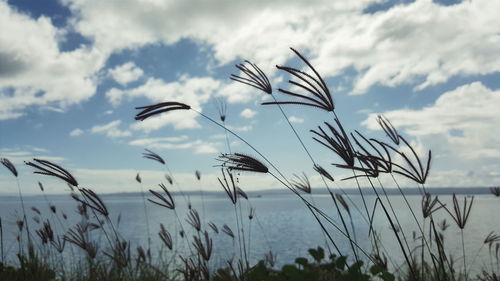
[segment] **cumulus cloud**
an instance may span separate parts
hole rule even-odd
[[[500,102],[500,90],[491,90],[479,82],[474,82],[444,93],[432,105],[419,109],[403,109],[388,111],[383,113],[395,126],[410,135],[422,138],[426,137],[433,147],[439,147],[444,150],[464,158],[500,158],[500,134],[498,134],[498,124],[500,124],[500,114],[498,114],[498,106]],[[378,130],[380,126],[375,122],[376,114],[371,114],[362,124],[371,130]]]
[[[142,77],[144,73],[142,69],[138,67],[132,62],[128,62],[122,65],[121,65],[109,70],[108,72],[111,77],[118,83],[124,86],[129,83],[137,80],[141,77]]]
[[[118,128],[122,121],[120,120],[116,120],[110,122],[106,124],[93,126],[90,130],[91,133],[96,134],[104,134],[107,136],[112,138],[127,137],[132,135],[130,131],[126,130],[121,130]]]
[[[66,109],[69,105],[76,104],[88,100],[96,91],[96,81],[95,72],[101,68],[106,57],[103,53],[98,50],[82,46],[77,49],[66,52],[59,51],[59,39],[64,36],[64,31],[54,26],[49,18],[44,16],[34,19],[13,9],[4,1],[0,1],[0,24],[3,30],[9,30],[0,34],[0,120],[16,118],[22,116],[27,108],[33,106],[40,106],[60,110]]]
[[[83,134],[84,132],[84,131],[78,128],[77,128],[73,130],[72,130],[69,135],[73,137],[79,136]]]
[[[443,6],[433,1],[421,0],[406,4],[396,5],[388,10],[371,14],[362,12],[372,4],[379,2],[375,0],[357,1],[316,1],[312,2],[279,0],[254,2],[217,0],[204,4],[197,3],[197,9],[193,9],[191,1],[164,3],[153,1],[142,2],[113,0],[107,1],[87,1],[65,0],[75,14],[75,28],[83,34],[95,40],[95,44],[103,49],[118,50],[138,47],[157,42],[172,44],[185,37],[210,46],[218,63],[224,64],[241,57],[255,61],[266,73],[275,71],[274,65],[283,63],[293,56],[288,50],[289,45],[310,52],[307,54],[323,75],[330,76],[338,75],[348,69],[356,70],[352,93],[363,93],[376,84],[391,86],[403,84],[416,84],[416,90],[447,81],[451,76],[494,73],[500,70],[499,60],[496,55],[500,49],[500,21],[496,12],[500,7],[500,2],[487,0],[463,1],[455,5]]]
[[[144,97],[148,99],[153,103],[157,103],[167,101],[175,101],[185,103],[189,105],[194,109],[201,110],[203,104],[207,103],[220,87],[221,83],[214,79],[207,77],[194,77],[182,76],[178,81],[172,82],[166,82],[161,79],[154,78],[150,78],[143,84],[135,88],[125,90],[121,90],[114,88],[109,90],[106,94],[107,99],[116,106],[121,103],[124,98],[130,100],[135,98]],[[187,129],[201,127],[196,120],[198,115],[195,112],[182,110],[183,111],[168,112],[147,119],[141,122],[135,123],[130,127],[134,130],[140,130],[146,132],[157,130],[167,125],[171,125],[178,129]]]
[[[222,65],[243,57],[255,62],[275,80],[275,65],[284,63],[292,57],[289,46],[302,50],[324,76],[340,75],[347,70],[356,70],[351,87],[354,94],[364,93],[375,84],[390,86],[409,84],[420,90],[429,86],[445,82],[451,77],[494,73],[500,71],[499,57],[495,55],[500,52],[500,20],[495,11],[500,10],[500,2],[487,0],[463,1],[455,5],[443,6],[433,1],[421,0],[406,4],[396,5],[388,10],[371,14],[362,12],[377,0],[351,1],[316,1],[312,2],[279,0],[254,2],[217,0],[203,4],[197,3],[197,9],[192,9],[193,3],[189,1],[174,2],[117,0],[97,1],[63,0],[72,12],[71,28],[93,42],[90,47],[83,46],[68,52],[61,52],[57,44],[64,38],[64,30],[56,28],[46,16],[34,19],[10,8],[6,2],[0,1],[0,25],[11,32],[0,35],[0,119],[14,118],[24,115],[23,110],[33,105],[64,109],[69,105],[85,101],[95,93],[97,81],[96,74],[103,66],[110,54],[126,49],[136,49],[149,44],[160,43],[171,45],[186,37],[212,50],[216,65]],[[248,102],[261,92],[241,84],[229,83],[220,86],[217,94],[228,98],[229,102]],[[142,76],[142,70],[130,62],[109,71],[119,83],[126,84]],[[119,102],[120,90],[114,89],[109,92],[113,102]]]
[[[257,112],[248,108],[244,109],[240,114],[240,116],[244,118],[249,119],[253,118],[257,113]]]
[[[304,120],[305,119],[301,118],[295,116],[291,116],[288,118],[291,123],[296,123],[300,124],[304,122]]]

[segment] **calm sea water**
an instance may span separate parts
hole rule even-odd
[[[293,262],[297,256],[307,256],[307,248],[321,246],[326,249],[324,236],[318,224],[301,201],[292,195],[266,195],[241,201],[242,218],[250,259],[254,262],[263,258],[264,254],[270,251],[277,254],[278,265]],[[487,247],[481,247],[486,236],[493,230],[500,235],[500,200],[490,195],[476,196],[468,224],[464,232],[467,257],[467,263],[476,269],[489,264]],[[224,233],[215,234],[207,225],[208,222],[213,222],[221,229],[225,223],[236,233],[237,229],[234,208],[226,196],[204,196],[204,209],[200,196],[191,195],[189,199],[193,208],[199,211],[201,219],[214,241],[214,255],[217,263],[222,264],[228,259],[239,254],[238,239],[234,240]],[[119,195],[108,195],[103,198],[108,207],[113,222],[121,236],[130,242],[133,250],[139,245],[148,246],[147,223],[141,196]],[[48,219],[52,221],[56,232],[62,234],[64,230],[81,220],[75,209],[76,205],[75,201],[67,196],[51,196],[46,199],[41,196],[25,197],[25,204],[32,230],[42,227],[31,219],[37,215],[30,207],[37,207],[42,213],[40,220]],[[23,217],[18,197],[0,197],[0,214],[3,226],[4,255],[13,260],[17,251],[16,237],[18,233],[16,221]],[[147,204],[152,246],[154,255],[159,254],[161,243],[158,237],[159,224],[163,223],[172,235],[179,251],[187,250],[187,246],[179,238],[179,222],[173,211],[148,203]],[[387,220],[381,209],[377,209],[373,225],[376,232],[380,235],[383,247],[393,264],[400,264],[404,261],[398,244]],[[462,253],[460,231],[451,218],[441,209],[435,216],[436,222],[446,218],[450,226],[444,233],[446,250],[455,258],[457,264],[462,262]],[[400,196],[389,196],[411,248],[418,246],[420,241],[414,242],[412,232],[418,230],[417,224]],[[368,234],[368,225],[351,204],[351,209],[358,244],[369,253],[372,245]],[[333,218],[340,228],[342,226],[330,197],[326,195],[315,195],[307,198]],[[186,199],[176,195],[177,213],[190,238],[194,233],[193,228],[186,223],[187,209]],[[343,253],[352,256],[348,242],[334,227],[327,227]],[[418,218],[421,222],[421,196],[407,196]],[[47,201],[54,205],[63,225],[59,224],[49,210]],[[350,195],[351,200],[362,210],[362,202],[360,196]],[[367,205],[372,208],[375,196],[366,196]],[[255,208],[255,216],[251,222],[248,217],[250,207]],[[452,196],[439,196],[442,201],[450,205]],[[98,236],[102,244],[106,245],[104,237]],[[61,213],[67,214],[67,220],[62,219]]]

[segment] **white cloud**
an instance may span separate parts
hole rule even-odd
[[[304,122],[304,120],[305,119],[301,118],[295,116],[291,116],[288,118],[291,123],[295,123],[300,124]]]
[[[66,52],[60,51],[58,44],[60,39],[64,37],[64,31],[54,26],[49,18],[43,16],[34,19],[13,9],[4,1],[0,1],[0,25],[3,30],[9,30],[0,34],[0,119],[20,118],[28,107],[37,106],[50,110],[64,110],[70,105],[80,103],[87,100],[96,92],[96,78],[95,74],[103,65],[106,55],[97,49],[93,49],[83,46],[74,50]]]
[[[142,138],[134,140],[129,142],[130,145],[137,146],[143,146],[145,147],[156,143],[163,142],[179,142],[184,141],[188,139],[188,136],[184,135],[177,137],[173,137],[153,138]]]
[[[141,97],[145,97],[153,103],[168,101],[175,101],[185,103],[189,105],[194,109],[200,111],[202,105],[206,103],[213,96],[220,86],[220,82],[208,77],[194,78],[183,76],[177,81],[168,83],[160,79],[150,78],[143,84],[135,88],[124,90],[112,89],[105,95],[112,104],[117,105],[124,99],[131,99]],[[201,127],[196,120],[198,115],[192,111],[181,110],[179,111],[163,113],[157,116],[151,117],[142,122],[134,123],[131,128],[134,130],[140,130],[147,132],[159,129],[167,125],[172,125],[177,129],[183,129],[196,128]]]
[[[122,130],[118,129],[118,128],[122,121],[120,120],[116,120],[110,122],[106,124],[93,126],[90,130],[91,133],[96,134],[104,134],[109,137],[116,138],[123,137],[127,137],[132,135],[130,131],[126,130]]]
[[[372,14],[361,13],[369,5],[380,1],[316,1],[312,2],[279,0],[254,2],[217,0],[204,4],[197,3],[197,9],[192,9],[193,1],[185,1],[168,3],[155,1],[140,2],[115,0],[105,1],[90,1],[66,0],[75,14],[74,25],[83,34],[94,39],[97,47],[108,50],[118,50],[138,47],[157,42],[172,44],[183,38],[189,38],[212,47],[217,62],[223,64],[238,58],[246,58],[255,62],[266,72],[276,71],[274,65],[283,63],[293,56],[288,47],[293,46],[301,50],[312,50],[307,55],[323,75],[337,75],[348,69],[356,69],[360,74],[353,81],[353,93],[363,93],[376,84],[391,86],[402,84],[417,84],[416,90],[447,81],[451,76],[494,73],[500,70],[499,58],[495,54],[500,52],[500,19],[496,13],[500,8],[500,2],[487,0],[465,1],[447,7],[427,0],[421,0],[406,4],[397,5],[390,9]],[[240,100],[248,98],[246,94],[238,94],[232,99]],[[231,99],[230,91],[226,90],[223,95]]]
[[[141,77],[142,77],[144,73],[142,69],[138,67],[132,62],[128,62],[124,64],[116,67],[108,71],[109,75],[118,83],[124,86],[129,83],[137,80]]]
[[[474,82],[444,93],[433,104],[418,110],[408,109],[393,110],[383,113],[391,122],[395,126],[410,135],[422,138],[426,137],[430,147],[439,147],[450,154],[457,155],[463,158],[500,158],[500,136],[498,129],[500,122],[500,114],[498,114],[498,106],[500,102],[500,90],[491,90],[479,82]],[[371,114],[362,124],[371,130],[378,130],[380,126],[375,122],[376,114]]]
[[[257,112],[248,108],[247,108],[243,110],[240,114],[243,118],[250,119],[254,117],[257,113]]]
[[[97,1],[65,0],[61,2],[71,8],[72,16],[69,29],[73,29],[91,40],[91,46],[83,46],[68,52],[61,52],[58,45],[64,39],[65,30],[56,28],[47,17],[32,18],[10,8],[5,1],[0,1],[0,24],[6,31],[0,37],[0,119],[21,117],[27,107],[34,106],[64,110],[70,105],[80,103],[94,95],[98,79],[96,74],[104,65],[110,54],[126,49],[136,49],[149,44],[160,43],[171,45],[186,37],[214,51],[215,64],[225,64],[244,57],[255,62],[276,81],[274,64],[282,64],[292,57],[289,46],[302,50],[324,76],[338,75],[349,69],[357,70],[352,93],[363,93],[376,84],[391,86],[406,84],[414,86],[416,90],[447,81],[451,76],[481,75],[500,71],[500,59],[497,55],[500,50],[500,20],[496,12],[500,7],[500,2],[486,0],[466,1],[450,6],[443,6],[431,1],[421,0],[372,14],[361,13],[364,9],[379,0],[351,1],[316,1],[312,2],[279,0],[253,2],[216,0],[204,4],[196,3],[198,9],[192,9],[194,3],[190,1],[171,2],[118,0]],[[235,83],[219,84],[216,95],[227,97],[229,102],[247,102],[262,94],[258,90]],[[110,71],[119,83],[125,84],[142,76],[142,71],[130,62]],[[115,88],[107,94],[111,102],[119,103],[124,94]],[[179,127],[193,127],[196,122],[191,121]]]
[[[222,85],[217,92],[217,96],[224,97],[230,103],[245,103],[249,102],[255,98],[259,96],[267,96],[269,95],[264,95],[259,91],[249,86],[245,85],[236,82],[232,82],[227,84]]]
[[[77,128],[73,130],[72,130],[69,135],[73,137],[79,136],[83,134],[84,132],[84,131],[78,128]]]
[[[38,158],[46,160],[60,162],[65,161],[64,157],[57,156],[53,156],[46,154],[49,152],[47,149],[30,146],[27,146],[26,149],[12,148],[0,148],[0,157],[4,158],[8,158],[14,164],[18,165],[17,169],[19,170],[23,168],[24,161],[28,161],[34,158]]]
[[[217,149],[218,143],[208,142],[203,141],[199,140],[183,142],[189,138],[186,136],[180,136],[182,137],[166,138],[147,138],[137,139],[129,142],[128,144],[133,146],[146,147],[151,149],[166,150],[177,150],[181,149],[186,150],[193,150],[197,154],[211,154],[216,153],[220,150]]]
[[[245,132],[250,131],[254,128],[253,127],[252,125],[236,126],[226,125],[227,128],[233,131],[240,132]]]

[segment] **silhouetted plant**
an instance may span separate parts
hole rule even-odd
[[[335,108],[334,102],[331,94],[325,82],[316,70],[304,56],[294,49],[290,49],[314,72],[314,76],[295,68],[286,66],[276,66],[277,68],[286,72],[300,80],[300,83],[289,79],[289,82],[292,86],[297,87],[305,91],[305,94],[301,94],[280,88],[278,90],[279,92],[299,99],[296,101],[284,101],[264,102],[263,105],[276,104],[292,104],[308,106],[319,108],[328,111],[333,111]]]
[[[255,158],[241,153],[234,153],[232,154],[221,154],[217,159],[223,162],[222,166],[230,170],[241,171],[248,171],[262,173],[268,173],[268,167]]]
[[[250,86],[260,90],[268,94],[272,94],[272,87],[267,77],[263,71],[255,64],[245,59],[246,64],[250,65],[251,68],[241,63],[234,66],[238,69],[247,77],[238,76],[231,73],[230,79]]]
[[[148,118],[161,113],[178,110],[188,110],[192,107],[183,103],[177,102],[164,102],[156,104],[147,106],[136,107],[136,109],[143,109],[142,111],[137,114],[136,113],[135,120],[139,120],[142,121]]]
[[[308,194],[312,193],[311,192],[311,185],[309,180],[306,174],[304,172],[302,176],[294,174],[294,176],[295,178],[290,181],[292,186],[293,187],[302,191]]]
[[[162,202],[153,201],[155,200],[148,199],[150,202],[163,207],[170,209],[175,209],[175,203],[171,194],[165,186],[165,185],[161,183],[159,185],[162,189],[166,195],[166,197],[163,195],[151,189],[149,190],[154,196],[158,198]]]
[[[377,117],[377,121],[386,134],[392,141],[394,144],[399,145],[400,143],[400,136],[395,128],[387,118],[383,115],[378,115]]]

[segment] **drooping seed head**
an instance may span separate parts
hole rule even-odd
[[[201,231],[201,221],[198,212],[194,209],[190,209],[188,216],[189,217],[185,220],[198,232]]]
[[[455,194],[454,193],[452,197],[453,203],[453,209],[451,212],[443,203],[439,202],[441,205],[452,218],[460,229],[464,229],[468,220],[474,200],[474,195],[469,203],[466,196],[465,198],[464,196],[463,205],[461,208]]]
[[[377,121],[386,134],[391,140],[394,144],[399,145],[400,143],[400,137],[396,129],[395,128],[387,118],[383,115],[378,115],[377,117]]]
[[[177,102],[162,102],[164,103],[160,103],[152,105],[137,107],[135,108],[138,109],[142,109],[142,111],[138,113],[135,117],[135,120],[138,120],[143,121],[148,118],[157,115],[161,113],[178,110],[188,110],[192,108],[188,105],[183,103]]]
[[[424,219],[430,216],[435,212],[440,209],[444,207],[446,205],[437,205],[439,202],[438,196],[437,196],[433,198],[432,197],[430,193],[427,193],[422,196],[421,205],[422,214],[424,218]]]
[[[143,153],[143,158],[145,158],[153,160],[158,162],[164,165],[166,163],[162,157],[148,149],[145,149],[146,153]]]
[[[290,180],[291,186],[302,191],[308,194],[312,193],[311,192],[311,185],[309,180],[306,174],[304,172],[302,177],[298,175],[294,174],[294,179]]]
[[[242,63],[235,65],[237,69],[239,69],[243,75],[239,76],[232,74],[231,75],[230,79],[237,82],[253,87],[264,92],[268,94],[272,94],[272,87],[270,82],[268,78],[262,70],[255,64],[247,60],[245,60],[246,65]],[[249,65],[250,67],[246,66]]]
[[[222,228],[222,232],[223,232],[229,236],[234,239],[234,234],[232,230],[225,224],[224,224]]]
[[[175,208],[175,203],[171,194],[163,183],[159,184],[159,185],[165,193],[167,195],[165,196],[155,191],[150,189],[149,191],[156,197],[161,200],[159,201],[161,202],[154,201],[150,199],[148,199],[148,201],[157,205],[170,209],[174,210]]]
[[[18,173],[15,167],[9,159],[5,158],[0,158],[0,162],[16,177],[18,177]]]
[[[343,207],[347,212],[348,213],[350,214],[350,210],[349,206],[345,200],[344,199],[342,195],[338,193],[337,194],[336,192],[335,197],[337,200]]]
[[[334,179],[332,175],[328,172],[321,166],[317,164],[315,164],[313,168],[317,172],[322,176],[328,179],[333,182],[334,182]]]
[[[492,187],[491,186],[490,191],[494,196],[499,197],[500,197],[500,187]]]
[[[211,229],[217,234],[219,233],[217,226],[212,222],[209,222],[208,224]]]
[[[218,160],[224,162],[221,166],[230,170],[243,171],[248,171],[262,173],[268,173],[268,168],[263,163],[256,159],[250,156],[240,153],[235,153],[231,154],[221,154],[218,158]]]
[[[309,130],[318,137],[312,138],[329,149],[339,156],[344,162],[347,167],[354,167],[355,162],[356,158],[356,154],[351,143],[347,134],[338,119],[335,118],[335,122],[338,128],[332,125],[327,122],[323,122],[330,131],[328,134],[322,127],[318,126],[318,131],[314,130]]]
[[[60,166],[51,162],[46,160],[38,159],[34,158],[33,161],[35,162],[25,162],[26,165],[33,167],[37,170],[33,173],[37,174],[46,175],[56,177],[61,179],[67,182],[70,186],[78,187],[78,183],[74,177],[66,170]]]
[[[313,72],[314,76],[295,68],[284,66],[276,66],[279,70],[283,70],[301,81],[297,82],[289,79],[289,82],[293,87],[302,91],[302,93],[296,91],[286,90],[279,88],[279,92],[300,99],[289,101],[279,101],[262,103],[263,105],[274,104],[288,104],[301,105],[313,107],[328,111],[334,111],[335,107],[332,96],[325,82],[316,70],[304,56],[294,49],[290,48]]]
[[[158,233],[160,238],[165,245],[166,246],[171,250],[172,250],[173,244],[172,239],[170,234],[165,228],[163,224],[160,224],[160,232]]]

